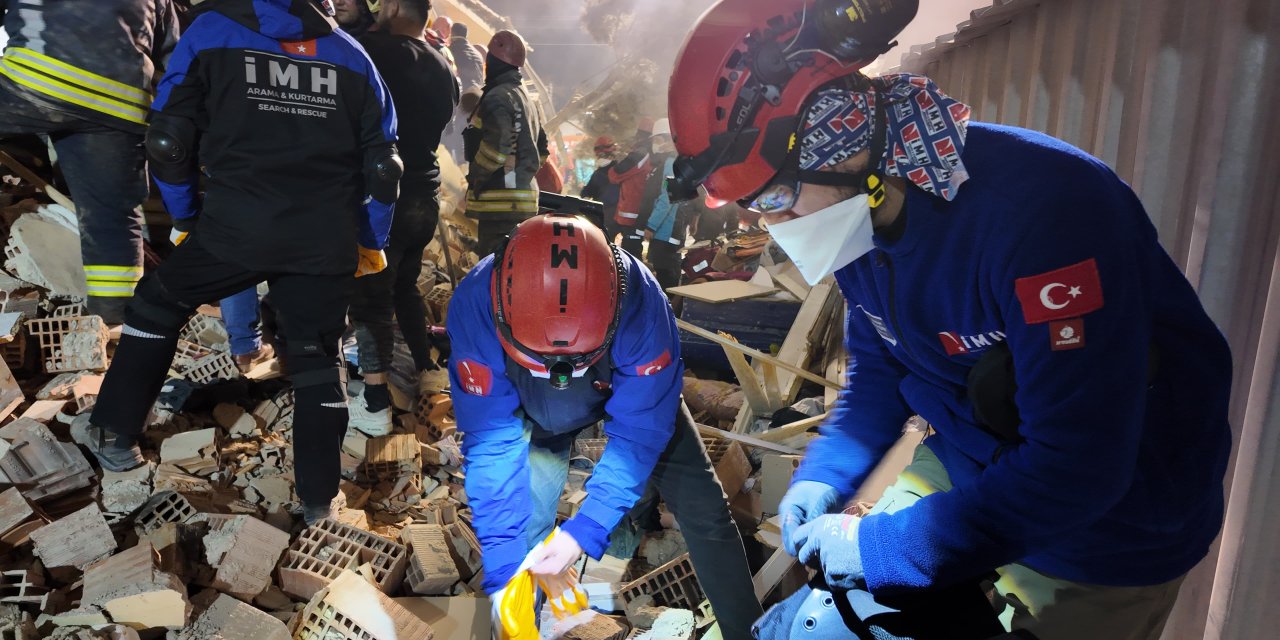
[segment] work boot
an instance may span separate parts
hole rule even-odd
[[[71,434],[74,441],[90,450],[94,455],[103,469],[115,472],[123,472],[140,466],[146,462],[134,437],[115,434],[90,423],[90,413],[85,413],[76,417],[71,424]]]
[[[238,368],[242,374],[248,374],[254,367],[275,357],[274,348],[269,344],[264,344],[256,350],[247,353],[234,356],[235,361]]]
[[[349,426],[358,430],[371,437],[384,436],[390,434],[393,428],[392,413],[389,405],[380,410],[370,410],[365,395],[361,393],[349,399],[348,405],[349,417]]]
[[[328,519],[337,521],[340,515],[341,510],[345,507],[347,502],[345,494],[340,491],[328,504],[312,505],[303,504],[303,516],[305,525],[309,527],[323,520]]]

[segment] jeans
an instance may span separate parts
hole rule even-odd
[[[250,354],[262,347],[262,329],[259,298],[255,287],[251,287],[233,295],[222,299],[220,303],[221,314],[230,340],[230,347],[232,354],[237,356]]]
[[[750,639],[750,626],[764,614],[754,594],[752,579],[741,538],[729,511],[728,500],[716,476],[688,409],[682,402],[676,417],[675,432],[655,467],[651,481],[675,517],[685,538],[696,574],[716,614],[725,640]],[[534,506],[527,529],[530,549],[549,535],[555,526],[557,508],[567,476],[574,433],[532,441],[533,423],[526,419],[526,438],[530,438],[529,460],[531,497]]]
[[[163,386],[177,343],[179,332],[199,305],[230,296],[264,281],[269,282],[288,356],[289,378],[294,387],[295,419],[293,435],[296,492],[306,505],[326,505],[337,494],[340,475],[340,451],[348,420],[344,373],[338,357],[352,281],[352,274],[259,273],[219,259],[200,246],[198,234],[192,234],[158,269],[142,280],[127,310],[122,337],[103,382],[97,404],[93,408],[91,423],[115,434],[138,434],[143,430],[149,412]]]
[[[655,277],[664,290],[679,285],[682,269],[681,246],[662,240],[654,239],[649,242],[649,262],[653,269]]]
[[[436,368],[432,358],[424,302],[417,285],[422,268],[424,250],[434,236],[439,216],[439,202],[436,190],[402,183],[402,194],[398,200],[389,242],[385,250],[388,265],[382,272],[357,279],[350,314],[356,333],[360,369],[364,374],[387,372],[392,364],[394,344],[393,316],[410,351],[417,371]]]

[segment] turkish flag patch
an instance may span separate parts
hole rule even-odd
[[[664,352],[651,362],[637,366],[635,370],[635,375],[640,376],[647,376],[654,375],[661,371],[671,364],[672,361],[670,351],[664,350]]]
[[[1022,306],[1026,324],[1033,324],[1078,317],[1102,308],[1104,304],[1103,294],[1095,258],[1080,263],[1038,275],[1020,278],[1015,281],[1015,292]]]
[[[1083,348],[1085,344],[1084,322],[1082,318],[1073,318],[1068,320],[1051,322],[1049,327],[1051,351],[1059,351]]]
[[[457,372],[465,392],[477,396],[489,396],[492,390],[493,375],[491,369],[485,365],[470,359],[464,359],[457,363]]]
[[[292,41],[279,41],[280,48],[285,53],[297,56],[315,57],[317,55],[316,42],[315,38],[310,40]]]

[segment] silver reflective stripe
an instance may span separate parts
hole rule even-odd
[[[26,46],[31,49],[40,53],[45,53],[46,45],[43,35],[46,26],[43,19],[43,12],[44,0],[25,0],[18,3],[17,13],[23,24],[19,32],[27,41]]]
[[[162,340],[166,337],[139,330],[127,324],[122,327],[122,335],[130,336],[147,339],[153,339]]]
[[[348,405],[344,402],[338,403],[321,403],[322,407],[338,409],[347,409]]]

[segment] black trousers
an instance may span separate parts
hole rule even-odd
[[[126,312],[126,325],[92,414],[91,423],[109,431],[124,434],[139,434],[164,382],[176,347],[179,332],[199,305],[212,302],[265,281],[269,284],[287,354],[289,376],[294,386],[295,410],[293,433],[296,491],[305,504],[325,504],[337,494],[340,470],[340,449],[348,419],[343,371],[339,358],[339,342],[344,329],[353,276],[349,274],[319,275],[252,271],[220,259],[201,247],[195,233],[151,274],[144,278]]]
[[[379,373],[388,371],[392,363],[394,344],[393,316],[410,351],[416,370],[420,371],[434,367],[423,299],[417,285],[422,268],[422,257],[435,232],[439,215],[438,193],[432,188],[401,183],[402,191],[396,205],[395,216],[388,246],[385,250],[388,266],[384,271],[357,279],[349,315],[356,331],[360,369],[364,373]]]
[[[653,267],[655,276],[664,290],[679,285],[682,268],[682,261],[679,246],[666,241],[654,239],[649,242],[648,257],[649,264]]]
[[[109,325],[122,322],[125,306],[142,271],[143,259],[143,218],[140,207],[148,194],[142,134],[109,127],[37,104],[10,90],[6,82],[0,81],[0,136],[28,134],[47,135],[56,150],[59,164],[76,206],[83,262],[86,276],[88,313],[102,316]]]

